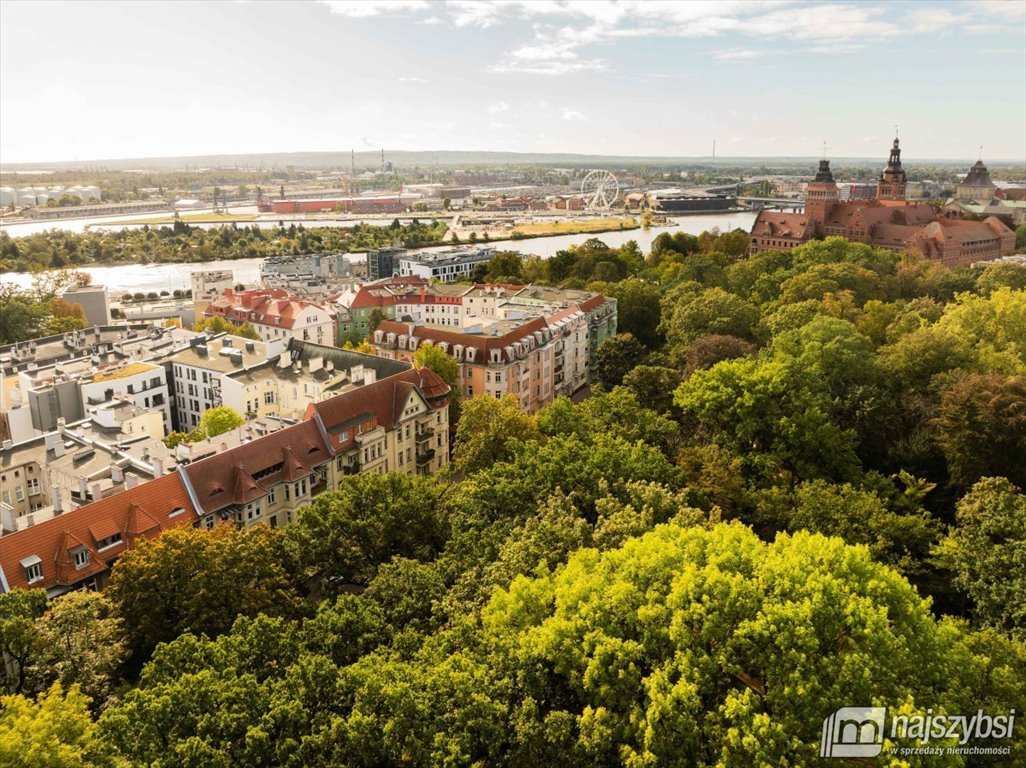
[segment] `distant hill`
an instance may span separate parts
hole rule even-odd
[[[385,149],[385,159],[398,167],[427,166],[452,167],[471,167],[525,165],[564,167],[620,167],[694,165],[729,167],[733,166],[815,164],[817,157],[709,157],[597,155],[564,153],[531,153],[441,150],[437,151],[406,151]],[[0,171],[6,172],[50,170],[159,170],[218,167],[265,168],[283,168],[290,166],[304,168],[347,169],[351,167],[352,159],[349,151],[308,152],[137,158],[0,164]],[[380,168],[381,151],[361,151],[354,154],[357,171]],[[961,167],[970,165],[973,160],[929,159],[907,158],[906,163]],[[856,158],[831,157],[835,165],[859,166],[864,164],[875,167],[882,162],[879,156]],[[1000,166],[1000,162],[988,161],[992,167]]]

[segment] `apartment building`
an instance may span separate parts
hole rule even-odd
[[[126,434],[108,412],[76,423],[60,424],[55,431],[17,444],[5,440],[0,456],[0,534],[30,527],[38,522],[123,491],[159,476],[174,466],[175,460],[162,441],[147,434]],[[134,408],[126,402],[121,408]]]
[[[459,366],[459,382],[462,396],[515,394],[525,412],[534,413],[560,395],[571,395],[596,379],[597,347],[616,332],[616,301],[600,295],[587,294],[587,298],[558,308],[553,300],[558,289],[535,287],[517,289],[511,297],[509,287],[475,287],[462,296],[462,327],[454,328],[443,325],[393,321],[383,321],[373,335],[372,343],[377,354],[393,359],[412,361],[418,347],[424,343],[434,344],[455,359]]]
[[[0,591],[5,592],[21,588],[45,588],[51,598],[75,589],[102,589],[108,583],[110,570],[117,558],[140,543],[174,527],[196,524],[197,515],[179,475],[175,473],[159,477],[118,494],[97,501],[4,536],[0,548]]]
[[[84,419],[90,408],[122,395],[139,408],[158,410],[162,415],[166,428],[170,427],[170,414],[168,378],[164,370],[156,370],[151,361],[174,350],[188,346],[190,339],[199,334],[177,328],[163,328],[147,323],[126,323],[121,325],[96,327],[0,347],[0,436],[19,443],[55,429],[60,418],[67,423]]]
[[[220,316],[237,325],[247,323],[256,330],[262,340],[269,342],[295,340],[331,345],[336,341],[336,320],[335,311],[330,305],[312,302],[297,297],[282,289],[254,289],[237,293],[228,288],[221,297],[211,302],[204,312],[205,316]]]
[[[135,484],[137,465],[124,469],[125,487],[120,493],[87,495],[83,504],[5,534],[0,547],[0,591],[42,586],[52,597],[75,588],[101,589],[106,584],[114,559],[143,540],[182,524],[210,528],[223,522],[244,527],[263,523],[276,527],[294,521],[298,510],[323,491],[335,489],[351,474],[394,471],[425,474],[441,470],[448,462],[448,386],[429,369],[403,369],[382,379],[356,386],[330,399],[308,406],[303,422],[287,426],[281,419],[265,418],[246,425],[233,436],[222,436],[184,451],[174,472],[166,475],[155,460],[151,481]],[[371,369],[372,356],[360,355]]]
[[[231,374],[266,364],[269,358],[279,355],[284,345],[280,342],[265,343],[227,334],[216,334],[211,336],[201,335],[191,340],[187,348],[172,352],[162,359],[172,381],[174,405],[173,427],[178,431],[188,431],[198,428],[203,412],[221,405],[228,405],[241,414],[247,414],[247,404],[236,397],[225,403],[222,394],[224,379]]]

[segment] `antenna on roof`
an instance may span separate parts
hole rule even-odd
[[[822,143],[822,154],[821,159],[826,161],[827,157],[827,153],[828,145],[825,139]]]
[[[979,148],[979,159],[982,163],[982,145],[980,145]]]
[[[895,138],[897,138],[899,134],[898,126],[896,123],[895,128]]]

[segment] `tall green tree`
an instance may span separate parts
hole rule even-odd
[[[241,415],[228,406],[217,406],[206,411],[201,415],[199,430],[208,437],[214,437],[242,426],[245,422]]]

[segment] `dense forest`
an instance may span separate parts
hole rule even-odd
[[[1026,708],[1026,265],[1007,263],[955,270],[836,238],[745,258],[746,234],[661,235],[647,256],[632,243],[613,250],[595,239],[546,261],[497,256],[483,273],[494,279],[533,279],[601,290],[617,298],[621,333],[599,348],[601,385],[578,405],[561,398],[531,417],[519,412],[515,398],[463,400],[456,432],[453,474],[433,477],[358,476],[317,499],[287,528],[175,530],[122,556],[104,594],[76,593],[48,602],[39,590],[0,595],[0,643],[17,665],[0,702],[0,764],[15,766],[625,766],[629,767],[807,765],[818,757],[823,719],[841,706],[888,706],[905,713],[1002,714]],[[1026,765],[1026,742],[1018,723],[1010,754],[994,757],[880,755],[879,765]]]
[[[351,227],[329,227],[305,228],[302,224],[265,230],[258,226],[239,226],[234,224],[206,229],[178,221],[172,226],[148,227],[108,231],[102,230],[74,233],[55,229],[14,239],[5,232],[0,232],[0,272],[24,272],[55,268],[128,263],[184,263],[228,259],[255,258],[297,254],[358,252],[392,245],[415,247],[440,244],[447,230],[447,223],[415,220],[404,226],[397,220],[388,226],[358,224]]]

